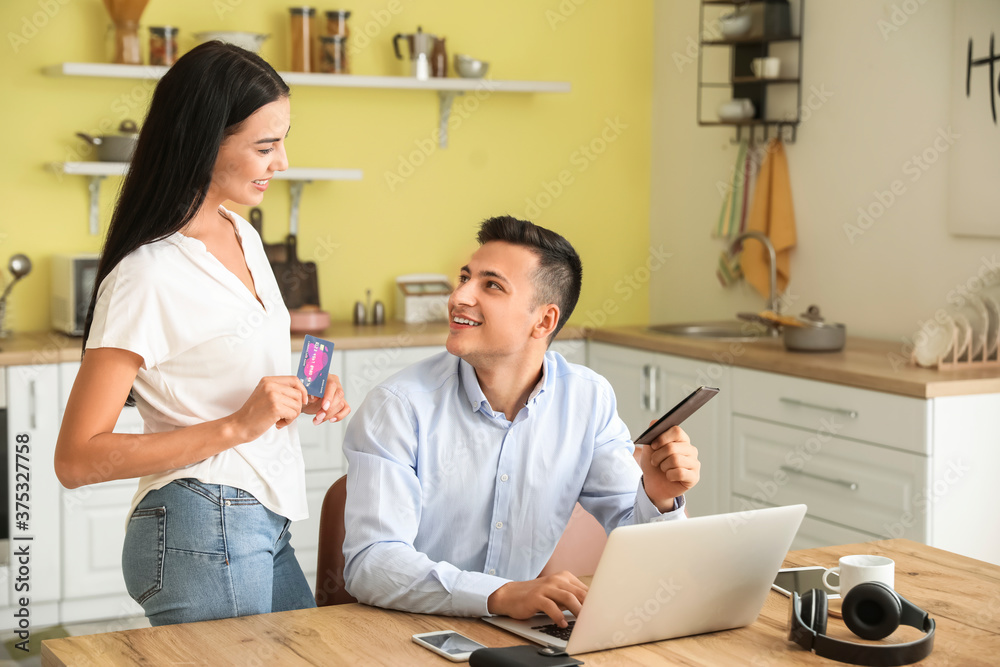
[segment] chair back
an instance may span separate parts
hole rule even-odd
[[[344,474],[328,489],[323,502],[320,517],[318,559],[318,564],[315,597],[318,607],[358,602],[346,591],[344,576],[345,558],[343,552],[343,545],[345,537],[345,511],[347,487],[347,478]]]

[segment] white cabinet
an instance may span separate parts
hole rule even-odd
[[[920,500],[930,480],[930,401],[752,370],[733,369],[732,488],[735,503],[743,508],[806,503],[809,523],[804,524],[797,539],[814,547],[843,543],[845,532],[864,541],[887,537],[903,537],[932,544],[932,515]]]
[[[778,505],[807,504],[809,516],[865,533],[873,537],[895,532],[894,536],[925,542],[928,536],[927,520],[914,521],[895,530],[891,528],[907,513],[918,513],[914,502],[927,483],[928,457],[878,445],[837,437],[821,430],[811,431],[733,415],[732,492],[756,502]]]
[[[795,547],[809,547],[903,537],[994,563],[1000,563],[1000,516],[996,510],[996,471],[1000,469],[1000,394],[958,396],[921,399],[738,368],[733,369],[732,506],[741,511],[774,504],[806,503],[808,511]]]
[[[63,550],[61,555],[63,591],[60,607],[60,622],[67,623],[141,615],[143,609],[128,596],[122,573],[121,558],[128,509],[137,488],[136,478],[85,485],[73,490],[59,487],[63,518],[61,530]],[[80,366],[76,361],[58,364],[59,379],[58,408],[60,423]],[[124,406],[113,432],[139,434],[143,433],[143,422],[135,406]]]
[[[292,545],[295,550],[296,557],[305,575],[311,589],[315,590],[319,540],[319,530],[321,509],[326,492],[342,474],[339,470],[312,471],[307,470],[305,477],[309,516],[306,520],[295,522],[290,527]]]
[[[366,350],[349,350],[344,352],[344,374],[342,378],[349,404],[355,409],[360,406],[364,398],[370,390],[394,374],[415,363],[445,350],[444,346],[409,347],[397,346]]]
[[[932,457],[928,485],[916,502],[918,506],[929,503],[933,510],[932,525],[934,546],[1000,565],[1000,513],[997,509],[997,474],[1000,469],[1000,394],[933,398]],[[902,517],[900,522],[905,523],[910,517]]]
[[[719,387],[721,392],[681,426],[697,448],[702,467],[700,482],[686,496],[688,511],[692,517],[721,513],[729,504],[728,477],[730,368],[717,363],[693,360],[626,347],[590,341],[588,350],[589,366],[611,382],[616,395],[618,413],[635,437],[649,424],[698,387],[704,385]]]
[[[7,602],[13,604],[23,596],[31,599],[31,620],[34,627],[58,622],[58,601],[61,595],[60,556],[61,552],[59,486],[52,463],[58,430],[58,413],[57,409],[58,379],[57,366],[49,364],[7,367],[6,390],[8,406],[8,429],[7,446],[11,504],[10,509],[10,539],[6,573]],[[24,582],[18,550],[28,550],[29,580]],[[26,528],[19,526],[17,513],[26,510],[28,515]],[[19,500],[27,503],[27,507],[15,504]],[[28,443],[18,443],[19,435],[22,441],[27,436]],[[22,455],[19,459],[17,449],[20,444]],[[31,590],[22,590],[26,583]],[[17,487],[25,482],[27,487]]]

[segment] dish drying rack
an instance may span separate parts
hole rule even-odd
[[[916,351],[912,351],[910,361],[912,365],[922,368],[929,368],[943,370],[980,368],[1000,366],[1000,330],[991,340],[984,335],[984,341],[981,349],[977,355],[971,354],[972,342],[972,330],[965,329],[961,338],[957,330],[952,330],[952,340],[947,352],[938,358],[937,362],[929,366],[921,366],[916,363]],[[963,350],[962,354],[957,354],[957,350]]]

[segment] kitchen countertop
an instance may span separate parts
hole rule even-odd
[[[905,362],[901,342],[848,337],[844,350],[830,353],[800,353],[786,351],[780,338],[758,340],[747,343],[722,342],[672,336],[651,332],[644,325],[588,330],[587,337],[591,340],[637,348],[716,363],[782,374],[918,398],[925,398],[977,394],[1000,393],[1000,364],[963,369],[938,370],[916,367]]]
[[[449,328],[447,323],[407,324],[392,320],[381,326],[357,326],[347,322],[336,322],[316,336],[333,342],[337,350],[380,349],[400,347],[436,346],[445,344]],[[7,338],[0,339],[0,366],[27,365],[80,361],[82,338],[69,336],[58,332],[29,332],[14,334]],[[557,337],[557,341],[583,339],[585,331],[582,327],[565,326]],[[303,334],[292,334],[290,351],[295,352],[302,349],[304,338]]]
[[[568,326],[558,335],[558,341],[582,338],[716,363],[777,373],[918,398],[1000,393],[1000,364],[957,370],[931,370],[904,364],[901,346],[898,342],[849,337],[844,350],[834,353],[793,353],[785,350],[780,339],[759,340],[749,343],[722,342],[671,336],[650,332],[644,325],[596,329]],[[350,323],[334,323],[319,336],[334,342],[337,350],[349,350],[444,345],[449,327],[444,323],[410,325],[392,321],[380,326],[355,326]],[[53,332],[16,333],[0,341],[0,366],[80,361],[81,339]],[[292,335],[292,351],[301,350],[304,336]]]

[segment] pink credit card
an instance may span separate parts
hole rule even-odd
[[[309,395],[317,397],[323,397],[328,376],[332,352],[334,347],[333,343],[310,335],[306,335],[299,363],[297,376],[303,383]]]

